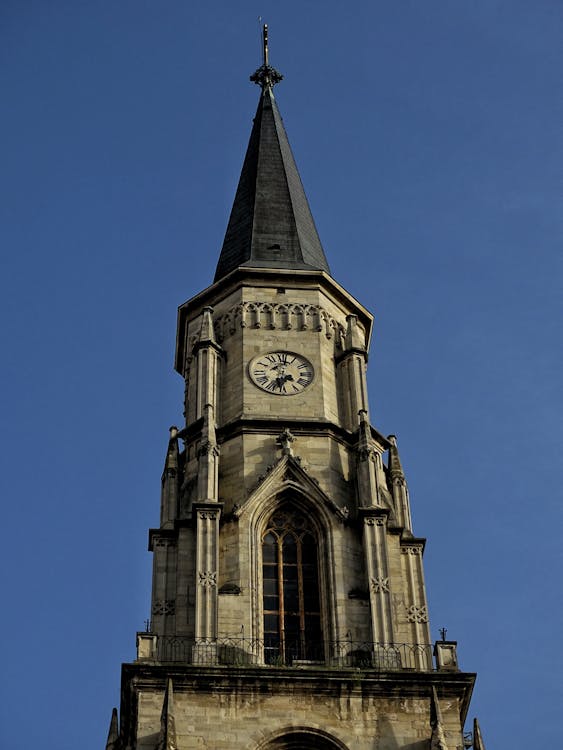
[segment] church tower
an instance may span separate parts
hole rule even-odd
[[[150,628],[137,635],[137,660],[122,667],[120,722],[114,710],[107,750],[261,750],[317,748],[323,750],[459,750],[472,744],[462,732],[476,675],[459,671],[455,642],[443,640],[431,646],[423,568],[424,543],[412,529],[407,485],[395,436],[383,436],[370,422],[365,369],[374,317],[332,278],[272,90],[282,77],[269,63],[265,26],[263,64],[251,78],[262,90],[213,284],[179,307],[174,368],[185,380],[184,425],[171,428],[162,479],[160,526],[150,531],[149,546],[154,558]],[[477,726],[472,747],[484,750]]]

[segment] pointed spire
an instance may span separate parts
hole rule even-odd
[[[485,750],[485,746],[484,742],[482,738],[480,727],[476,717],[473,724],[473,750]]]
[[[119,750],[120,746],[119,732],[118,719],[118,715],[117,708],[113,708],[112,713],[108,735],[106,745],[106,750]]]
[[[365,334],[358,324],[358,315],[352,314],[347,316],[346,321],[347,321],[347,325],[345,337],[345,346],[347,350],[356,349],[365,350]]]
[[[213,321],[213,308],[208,306],[203,308],[202,321],[200,332],[199,343],[211,343],[216,344]]]
[[[173,684],[171,679],[169,678],[167,683],[161,716],[161,727],[156,750],[177,750],[177,746],[175,726],[174,704],[173,695]]]
[[[161,515],[160,520],[161,528],[168,528],[172,527],[177,516],[179,487],[181,477],[179,473],[180,460],[178,440],[178,429],[175,425],[169,429],[170,434],[165,461],[164,467],[161,479],[162,484],[161,495]]]
[[[169,428],[169,433],[170,435],[164,469],[166,473],[172,471],[174,476],[178,469],[179,461],[178,428],[174,425]]]
[[[314,222],[273,93],[273,87],[282,77],[268,63],[267,30],[265,26],[264,47],[264,63],[251,77],[262,89],[257,111],[215,276],[215,282],[240,266],[248,267],[288,269],[312,269],[330,271]]]
[[[397,439],[395,435],[389,435],[388,439],[390,443],[389,450],[389,469],[392,480],[400,480],[405,481],[405,477],[399,455],[397,444]]]
[[[432,720],[432,730],[430,750],[448,750],[441,711],[435,687],[433,685],[432,690],[432,699],[431,704],[433,717]]]

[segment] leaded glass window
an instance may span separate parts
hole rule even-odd
[[[296,659],[309,660],[322,660],[324,656],[322,640],[319,588],[318,559],[318,548],[316,536],[305,514],[287,503],[273,514],[262,537],[263,588],[264,636],[266,662],[287,664]]]

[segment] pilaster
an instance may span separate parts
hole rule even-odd
[[[176,583],[177,561],[177,546],[176,533],[171,530],[151,530],[149,548],[153,553],[153,573],[151,615],[152,631],[160,634],[175,633],[176,613]]]
[[[219,546],[219,522],[222,505],[215,503],[198,503],[194,508],[196,519],[196,566],[195,629],[196,641],[203,639],[213,639],[217,637],[218,605],[218,576],[219,558],[218,554]]]
[[[428,610],[425,589],[422,562],[422,557],[424,546],[424,540],[414,539],[401,541],[401,557],[403,573],[403,585],[407,640],[411,644],[425,645],[430,643],[429,623]],[[421,651],[421,659],[420,668],[427,668],[426,661],[426,655]]]
[[[368,582],[372,635],[372,640],[377,643],[389,644],[394,642],[393,623],[391,604],[391,590],[387,544],[387,527],[388,510],[381,508],[363,508],[361,513],[363,520],[363,544]]]

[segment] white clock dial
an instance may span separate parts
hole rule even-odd
[[[295,395],[304,391],[313,382],[314,372],[312,364],[303,356],[288,351],[275,351],[257,356],[249,363],[249,375],[251,379],[258,387],[271,394],[286,396]]]

